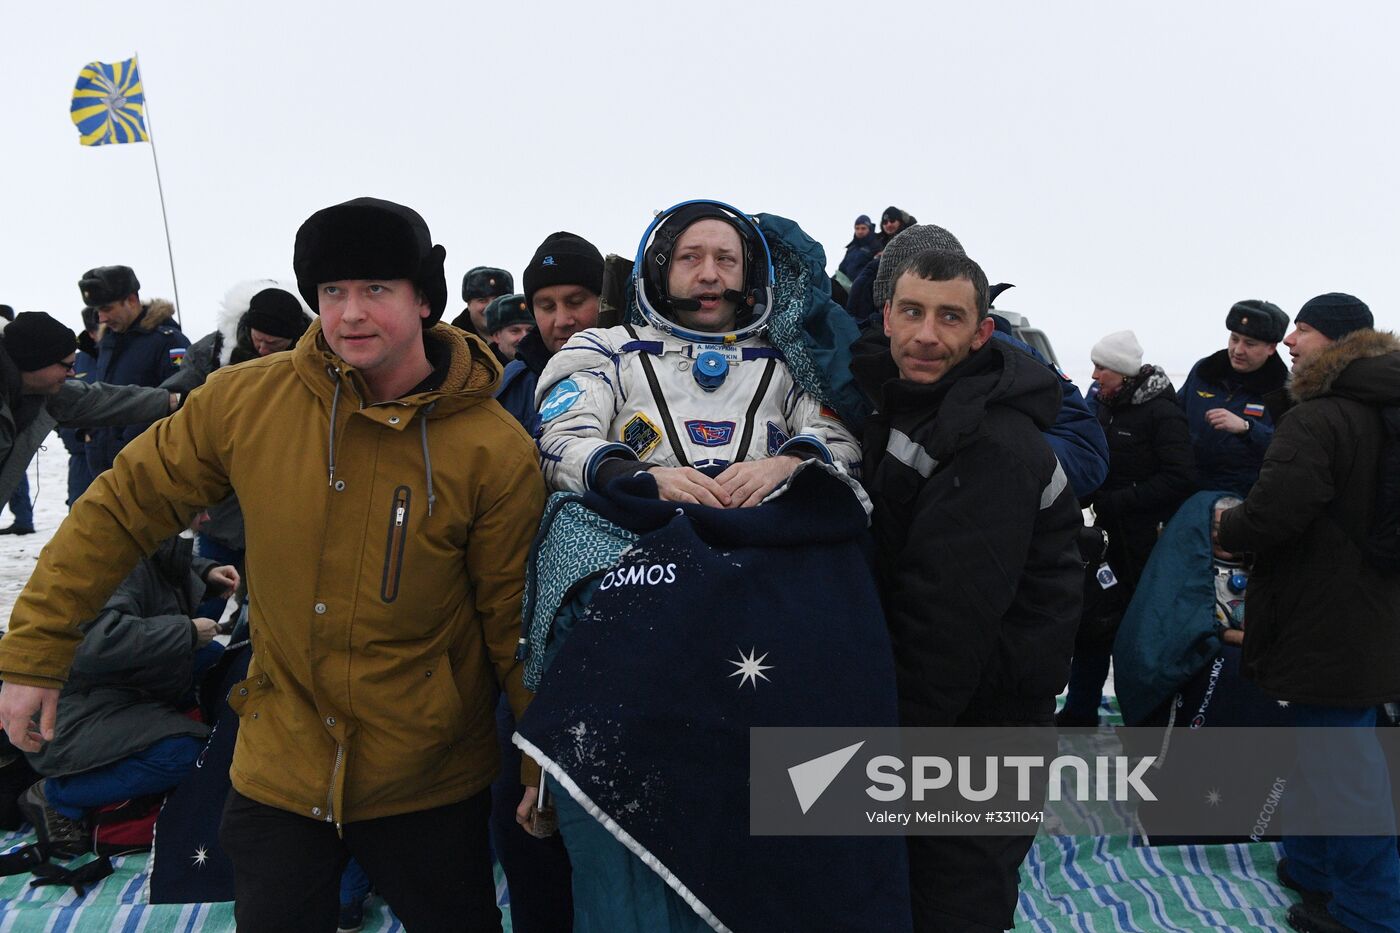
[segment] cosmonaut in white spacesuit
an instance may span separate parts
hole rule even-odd
[[[648,324],[585,330],[573,336],[547,365],[536,394],[542,425],[539,443],[545,479],[552,488],[581,492],[643,469],[652,473],[662,499],[725,507],[753,506],[783,482],[803,460],[817,458],[847,473],[859,470],[860,445],[833,411],[796,384],[781,353],[764,335],[773,303],[773,266],[765,238],[750,217],[719,201],[686,201],[659,214],[643,236],[631,275],[638,305]]]

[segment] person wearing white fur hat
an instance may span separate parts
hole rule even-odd
[[[1103,685],[1107,676],[1114,637],[1162,525],[1195,489],[1196,471],[1187,422],[1169,378],[1159,366],[1144,363],[1144,350],[1132,330],[1110,333],[1095,344],[1089,353],[1095,368],[1087,402],[1103,428],[1109,447],[1109,470],[1103,485],[1084,503],[1093,506],[1096,527],[1107,535],[1106,559],[1102,567],[1091,567],[1069,681],[1069,694],[1056,722],[1062,726],[1096,726]]]
[[[202,385],[208,375],[222,366],[239,363],[291,348],[312,322],[312,315],[294,286],[269,279],[254,279],[239,282],[229,289],[222,300],[218,318],[218,327],[191,346],[179,371],[166,380],[162,387],[185,394]]]

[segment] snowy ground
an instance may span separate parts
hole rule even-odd
[[[68,454],[56,434],[50,436],[29,467],[30,494],[34,502],[36,534],[24,536],[0,536],[0,629],[7,628],[12,607],[32,572],[40,552],[67,514],[66,495]],[[0,520],[0,527],[11,525],[12,519],[7,510]]]

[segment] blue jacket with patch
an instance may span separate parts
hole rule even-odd
[[[1177,397],[1186,414],[1199,479],[1198,488],[1204,490],[1227,490],[1245,497],[1258,477],[1266,450],[1274,434],[1274,420],[1264,407],[1264,396],[1283,388],[1289,371],[1276,353],[1258,371],[1242,374],[1234,371],[1229,362],[1228,351],[1222,350],[1199,361],[1192,369]],[[1206,421],[1206,412],[1216,408],[1224,408],[1248,422],[1250,426],[1245,434],[1235,434],[1214,428]]]
[[[998,330],[994,331],[994,338],[1019,347],[1057,374],[1062,392],[1060,406],[1055,422],[1043,433],[1065,471],[1076,498],[1087,498],[1100,487],[1107,476],[1109,465],[1108,443],[1101,425],[1074,382],[1032,347],[1000,329],[1002,318],[998,318]]]
[[[118,385],[158,386],[176,372],[190,342],[173,319],[174,306],[164,300],[155,300],[144,306],[142,312],[126,331],[119,333],[108,329],[98,341],[98,354],[91,381]],[[94,428],[86,446],[88,463],[93,477],[110,468],[117,454],[125,444],[143,432],[151,423],[140,423],[122,427]]]

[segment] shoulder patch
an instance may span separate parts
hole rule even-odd
[[[728,445],[732,440],[736,422],[731,421],[715,422],[696,419],[685,422],[686,429],[692,442],[703,447],[720,447]]]
[[[660,445],[661,433],[645,414],[638,412],[629,419],[622,428],[622,443],[634,451],[639,460],[643,460]]]
[[[790,440],[790,436],[783,431],[774,421],[767,421],[767,450],[770,457],[775,456],[780,448]]]
[[[1258,418],[1263,417],[1265,413],[1265,408],[1263,404],[1259,403],[1249,403],[1244,406],[1243,412],[1244,416]]]
[[[572,379],[566,379],[554,386],[540,407],[539,413],[542,422],[547,422],[567,412],[579,401],[583,398],[585,393],[582,387]]]
[[[168,349],[168,355],[172,364],[178,367],[182,365],[187,352],[187,348],[181,347],[177,347]]]

